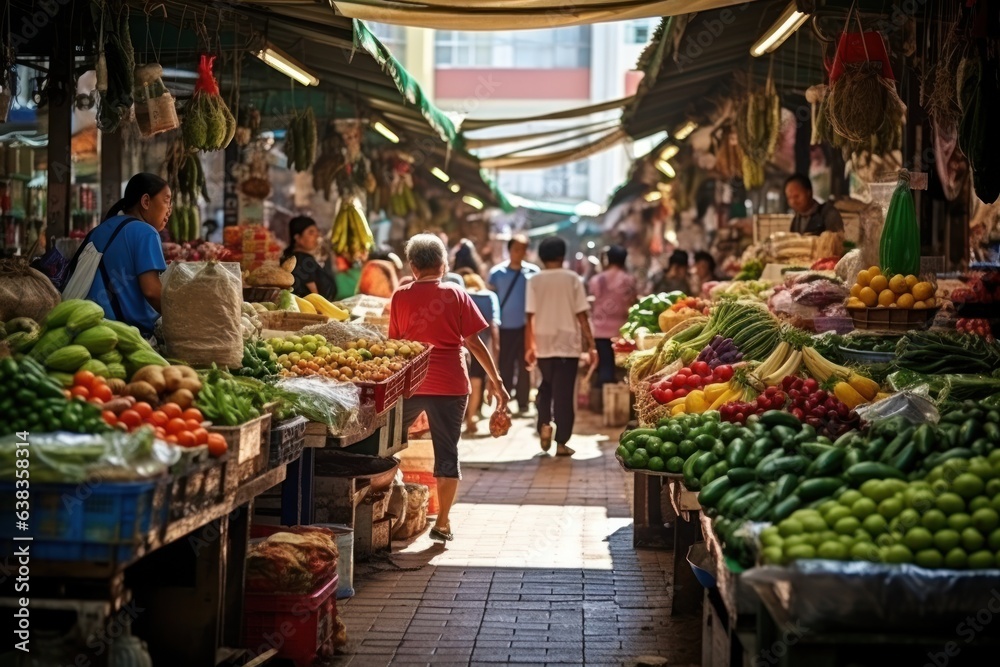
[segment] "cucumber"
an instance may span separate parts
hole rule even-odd
[[[777,425],[772,428],[769,436],[781,446],[787,449],[794,448],[797,444],[795,439],[798,434],[798,429],[781,425]]]
[[[772,509],[770,519],[775,522],[781,521],[789,516],[795,511],[801,507],[802,503],[801,499],[794,495],[791,495],[776,504]]]
[[[916,442],[911,441],[894,457],[890,463],[893,467],[901,471],[906,472],[910,471],[916,463],[919,453]]]
[[[697,479],[700,475],[696,475],[694,471],[694,466],[703,455],[710,455],[710,452],[697,451],[687,458],[682,468],[682,473],[686,484],[690,485],[691,482]]]
[[[774,497],[779,502],[784,500],[790,496],[798,486],[799,482],[798,476],[793,473],[786,473],[780,477],[776,485]]]
[[[758,485],[754,482],[748,482],[748,483],[736,486],[727,491],[719,502],[717,507],[722,514],[727,514],[734,503],[745,495],[758,488]]]
[[[773,501],[765,496],[750,506],[746,513],[746,519],[753,521],[759,521],[768,516],[771,511],[774,504]]]
[[[748,483],[756,480],[756,473],[755,469],[748,467],[740,467],[738,468],[731,468],[727,471],[727,475],[730,480],[737,485]]]
[[[733,481],[727,477],[720,477],[715,480],[705,485],[699,493],[698,498],[699,503],[704,507],[715,507],[722,498],[733,486]]]
[[[766,497],[763,491],[756,490],[744,495],[731,505],[727,514],[733,517],[744,518],[754,505],[759,502],[765,501]]]
[[[862,462],[866,461],[867,459],[865,452],[859,449],[850,449],[847,453],[843,462],[843,468],[845,469]]]
[[[932,452],[936,444],[936,440],[933,432],[929,424],[923,424],[915,430],[912,439],[916,446],[918,453],[922,456],[927,456]]]
[[[798,434],[794,436],[794,440],[797,445],[801,445],[807,443],[814,442],[817,436],[816,428],[808,424],[803,424]]]
[[[640,428],[624,432],[620,439],[619,444],[623,445],[632,441],[637,437],[642,435],[658,437],[658,432],[656,429],[648,428]]]
[[[851,430],[839,436],[835,442],[834,440],[833,446],[838,447],[846,447],[857,434],[857,431]]]
[[[966,459],[973,458],[975,455],[972,449],[960,447],[954,447],[938,455],[935,461],[935,466],[940,464],[948,460],[958,458]]]
[[[727,447],[726,458],[731,468],[741,467],[745,462],[750,451],[752,443],[738,437],[732,440]]]
[[[777,410],[769,410],[761,415],[759,423],[769,428],[773,428],[779,426],[784,426],[793,429],[797,432],[801,429],[802,423],[793,415],[789,413]]]
[[[825,453],[836,449],[831,445],[826,445],[815,442],[808,442],[800,445],[799,448],[800,453],[810,457],[817,458]]]
[[[801,474],[806,470],[810,462],[806,457],[796,455],[794,456],[785,456],[772,460],[763,462],[757,468],[757,473],[760,480],[767,481],[774,481],[784,474],[789,473]]]
[[[822,498],[831,497],[834,492],[841,487],[843,483],[841,479],[833,477],[821,477],[819,478],[809,479],[801,483],[795,491],[794,495],[805,501],[810,501]]]
[[[755,466],[770,452],[777,446],[769,437],[764,436],[759,438],[753,442],[747,457],[744,462],[746,466]]]
[[[911,439],[915,429],[910,428],[905,430],[896,436],[887,446],[878,459],[880,461],[884,463],[889,463],[902,449]]]
[[[825,476],[830,475],[841,470],[843,462],[848,453],[846,449],[838,448],[832,448],[818,456],[809,467],[809,474],[812,476]]]
[[[870,442],[865,449],[865,454],[868,460],[876,461],[879,460],[889,443],[884,437],[877,437]]]
[[[979,435],[979,424],[976,419],[970,418],[963,423],[959,431],[958,440],[959,447],[970,447]]]
[[[984,434],[992,444],[1000,444],[1000,426],[992,422],[988,422],[983,425]]]
[[[899,479],[905,479],[906,477],[901,471],[889,465],[877,462],[870,461],[855,464],[846,469],[845,474],[852,486],[857,486],[870,479],[886,479],[890,478]]]
[[[718,459],[712,451],[706,451],[696,461],[692,469],[693,475],[700,478],[708,469],[711,466],[718,462]]]

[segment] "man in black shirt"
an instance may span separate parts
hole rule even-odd
[[[785,187],[786,198],[789,206],[795,213],[791,226],[790,231],[795,233],[811,235],[819,235],[825,231],[842,232],[844,228],[842,217],[832,203],[828,202],[820,203],[814,199],[812,185],[808,177],[802,174],[794,174],[786,180]]]

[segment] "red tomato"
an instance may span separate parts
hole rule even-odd
[[[665,397],[664,390],[658,388],[651,390],[651,394],[654,400],[659,403],[662,404],[669,402]]]
[[[112,400],[113,396],[113,392],[107,384],[103,383],[95,383],[91,388],[91,396],[96,399],[105,402]]]
[[[168,435],[163,439],[167,442],[175,444],[178,444],[178,437],[175,435],[170,434],[172,435]]]
[[[675,391],[674,395],[674,399],[686,397],[690,391],[686,388],[682,388]]]
[[[201,427],[201,421],[197,421],[192,419],[184,419],[188,431],[193,431]]]
[[[160,407],[160,411],[164,412],[169,419],[176,419],[182,417],[183,412],[178,404],[174,403],[167,403]]]
[[[177,441],[180,446],[185,447],[194,447],[196,444],[196,440],[194,434],[190,432],[182,432],[177,435]]]
[[[102,418],[108,425],[112,426],[116,426],[118,423],[118,417],[114,412],[106,410],[102,412]]]
[[[162,439],[160,440],[165,439],[166,435],[167,435],[165,429],[161,427],[156,427],[155,430],[155,434],[157,438]]]
[[[147,420],[152,415],[153,411],[152,407],[149,403],[145,402],[138,402],[131,408],[138,413],[143,420]]]
[[[79,385],[81,386],[74,386],[70,391],[71,397],[78,397],[84,399],[90,398],[90,389],[86,386]]]
[[[675,374],[672,379],[670,385],[673,390],[677,390],[682,388],[686,386],[686,381],[688,376],[684,376],[679,374]]]
[[[139,413],[132,409],[129,409],[122,412],[119,416],[119,422],[123,424],[131,431],[142,425],[142,419],[139,414]]]
[[[208,443],[209,436],[209,432],[204,428],[199,428],[192,431],[197,445],[203,445]]]
[[[692,373],[704,377],[709,376],[712,372],[710,367],[708,363],[704,361],[695,361],[691,367]]]
[[[687,377],[686,383],[688,387],[693,388],[697,388],[702,386],[703,382],[703,378],[697,375],[691,375]]]
[[[668,403],[675,399],[675,392],[671,389],[664,389],[663,393],[665,400],[664,402]]]
[[[680,369],[676,374],[682,376],[686,377],[692,375],[692,369],[687,367],[685,367]]]
[[[165,413],[159,410],[158,410],[151,413],[146,421],[158,427],[166,427],[169,421],[169,419]]]
[[[74,374],[73,379],[73,385],[78,386],[86,387],[89,389],[94,382],[96,376],[90,371],[81,370]]]
[[[172,435],[176,435],[190,430],[187,424],[183,419],[177,418],[171,418],[166,427],[167,432]]]
[[[221,456],[227,452],[228,448],[225,438],[221,434],[213,433],[208,434],[207,444],[210,453],[213,457],[217,457]]]
[[[205,420],[200,410],[193,408],[189,408],[183,411],[182,418],[186,420],[192,420],[200,424]]]

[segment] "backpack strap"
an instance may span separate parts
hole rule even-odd
[[[102,252],[102,256],[98,268],[113,312],[117,321],[124,321],[124,314],[116,290],[105,265],[103,255],[110,249],[120,232],[131,223],[139,220],[133,217],[129,217],[122,221],[119,225],[112,233]]]

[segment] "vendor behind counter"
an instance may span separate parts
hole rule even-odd
[[[292,273],[295,280],[292,290],[295,295],[303,298],[311,293],[317,293],[329,300],[333,301],[337,299],[338,285],[331,265],[321,265],[314,254],[319,246],[320,234],[317,224],[312,218],[305,216],[298,216],[289,221],[289,237],[291,241],[283,256],[282,261],[294,256],[297,263]]]
[[[788,205],[795,212],[791,225],[790,231],[794,233],[813,235],[821,235],[824,231],[837,232],[844,232],[844,224],[841,215],[832,202],[819,202],[814,198],[812,184],[808,177],[802,174],[794,174],[785,181],[785,192]]]

